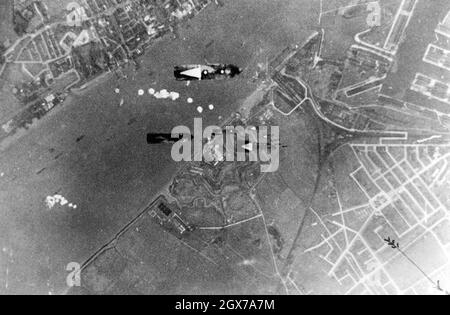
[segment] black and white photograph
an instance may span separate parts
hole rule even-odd
[[[149,296],[152,305],[161,304],[167,311],[209,313],[216,311],[274,312],[302,302],[301,296],[388,295],[450,296],[450,0],[0,0],[0,295],[76,296],[129,295]]]

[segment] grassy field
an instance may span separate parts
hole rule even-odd
[[[12,117],[16,112],[22,108],[19,102],[15,97],[12,92],[13,87],[21,82],[29,81],[29,77],[24,74],[21,70],[21,66],[17,64],[8,64],[5,69],[2,76],[0,78],[0,122],[4,123],[6,121],[12,118]]]
[[[41,0],[44,5],[48,8],[48,11],[51,17],[55,17],[63,19],[67,18],[66,17],[66,10],[67,6],[71,3],[80,3],[80,1],[72,0],[60,0],[56,1],[52,0]]]
[[[17,39],[17,36],[13,30],[13,1],[0,1],[0,43],[3,43],[8,40],[12,43]]]
[[[11,118],[17,111],[21,109],[21,106],[18,101],[14,96],[11,91],[13,87],[9,84],[2,84],[0,81],[0,123],[3,123]]]

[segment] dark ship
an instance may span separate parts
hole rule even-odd
[[[183,139],[185,137],[182,135],[173,135],[169,133],[149,133],[147,136],[147,143],[150,144],[173,144]]]
[[[241,73],[242,73],[242,69],[234,65],[226,64],[209,64],[207,65],[190,65],[176,66],[174,72],[175,78],[179,81],[191,81],[212,80],[216,80],[233,78]]]

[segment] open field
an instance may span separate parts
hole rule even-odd
[[[59,20],[65,20],[66,16],[67,8],[70,3],[81,3],[81,1],[77,0],[60,0],[56,1],[48,0],[42,0],[42,3],[48,8],[48,12],[50,12],[50,16]]]
[[[18,38],[13,29],[13,0],[8,0],[6,1],[1,1],[0,4],[0,43],[3,43],[8,40],[12,43]]]

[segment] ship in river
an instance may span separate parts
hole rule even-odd
[[[209,64],[207,65],[190,65],[176,66],[174,72],[174,77],[179,81],[190,81],[213,80],[228,79],[233,78],[238,75],[242,73],[242,69],[234,65],[228,64]]]

